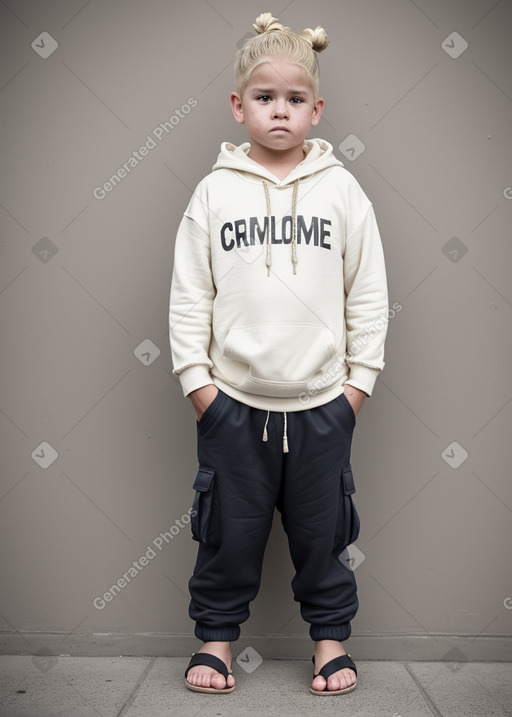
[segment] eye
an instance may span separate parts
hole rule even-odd
[[[264,103],[269,102],[271,99],[272,98],[268,95],[261,95],[257,97],[257,101],[258,100]]]
[[[299,104],[303,102],[302,98],[298,97],[294,97],[290,99],[293,104]]]

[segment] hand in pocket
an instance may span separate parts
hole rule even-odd
[[[344,383],[344,393],[354,412],[354,414],[357,418],[357,416],[367,396],[368,395],[361,390],[354,387],[347,383]]]
[[[206,410],[216,397],[219,390],[214,384],[209,384],[193,391],[188,396],[192,403],[195,410],[197,421],[199,421]]]

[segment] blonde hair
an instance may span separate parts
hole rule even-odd
[[[235,61],[235,79],[237,91],[241,96],[249,80],[251,73],[257,65],[264,61],[265,57],[276,55],[285,55],[304,68],[310,81],[316,100],[319,90],[319,69],[315,52],[320,52],[326,48],[329,41],[324,29],[319,26],[314,30],[307,28],[299,35],[293,32],[290,28],[285,26],[269,12],[259,15],[253,26],[258,34],[248,40],[238,52]]]

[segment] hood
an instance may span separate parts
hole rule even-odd
[[[291,171],[287,177],[280,182],[271,172],[247,156],[251,146],[248,141],[238,146],[228,142],[222,143],[221,150],[213,167],[213,171],[221,169],[230,169],[252,175],[257,182],[266,179],[275,184],[289,184],[332,166],[339,166],[343,167],[343,163],[334,156],[332,145],[323,139],[315,138],[304,141],[304,148],[307,156]]]

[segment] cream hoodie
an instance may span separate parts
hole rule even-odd
[[[385,264],[381,242],[372,205],[353,176],[336,159],[329,143],[318,138],[305,141],[306,158],[282,181],[247,156],[251,144],[234,145],[224,142],[212,172],[199,183],[181,222],[176,241],[170,305],[170,340],[175,374],[179,375],[184,395],[211,382],[232,397],[248,405],[268,411],[296,411],[322,405],[342,394],[345,381],[371,395],[378,373],[382,370],[388,311]]]

